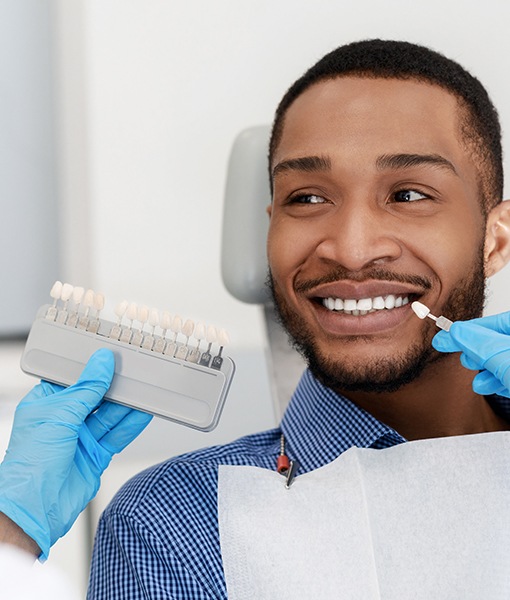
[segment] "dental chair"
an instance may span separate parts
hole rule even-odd
[[[228,165],[224,205],[221,257],[221,269],[223,282],[228,291],[237,299],[246,303],[259,305],[264,317],[269,351],[269,368],[277,414],[282,414],[305,367],[303,359],[291,346],[286,334],[278,323],[271,297],[265,284],[268,268],[266,254],[266,242],[269,220],[266,210],[271,201],[267,162],[270,127],[258,126],[243,130],[234,141]]]

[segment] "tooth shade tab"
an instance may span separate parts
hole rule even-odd
[[[436,317],[430,313],[430,309],[422,303],[418,302],[413,302],[411,306],[416,315],[421,319],[423,319],[427,317],[435,321],[437,327],[448,332],[452,326],[453,322],[447,318],[443,316]]]
[[[430,311],[430,310],[427,306],[420,302],[416,301],[411,304],[411,308],[420,319],[424,319],[429,315]]]
[[[65,283],[62,287],[61,295],[61,299],[65,302],[69,301],[72,295],[74,287],[70,284],[69,283]]]
[[[60,299],[62,294],[62,290],[63,286],[62,282],[61,282],[57,280],[53,285],[50,292],[50,297],[54,299],[56,301]]]

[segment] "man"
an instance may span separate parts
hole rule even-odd
[[[270,147],[270,170],[273,189],[268,244],[271,289],[283,324],[309,364],[278,429],[179,457],[143,472],[124,487],[102,516],[96,539],[89,592],[90,598],[226,598],[218,524],[218,465],[252,465],[274,470],[282,453],[299,462],[298,476],[326,465],[352,447],[383,449],[411,440],[507,430],[510,413],[504,399],[479,395],[498,392],[509,396],[507,316],[453,326],[452,333],[434,338],[439,354],[430,345],[436,330],[431,322],[417,320],[409,305],[419,299],[435,314],[462,321],[481,317],[484,301],[484,281],[508,262],[510,210],[502,198],[500,131],[496,113],[483,87],[457,64],[429,50],[406,43],[373,40],[344,46],[323,58],[290,88],[277,110]],[[472,387],[475,373],[465,368],[483,370]],[[458,363],[461,350],[465,367]]]

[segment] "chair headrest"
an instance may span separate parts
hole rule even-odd
[[[267,273],[266,243],[269,220],[266,210],[271,201],[267,161],[270,126],[258,126],[243,130],[235,139],[229,159],[224,204],[221,257],[222,279],[227,290],[237,299],[247,303],[264,304],[270,300],[265,284]]]

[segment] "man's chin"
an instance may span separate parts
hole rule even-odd
[[[385,393],[394,392],[411,383],[421,376],[426,367],[430,364],[444,357],[429,346],[422,344],[417,344],[407,349],[405,353],[375,357],[365,360],[352,361],[352,355],[343,359],[323,355],[308,344],[303,346],[295,341],[294,346],[303,356],[314,376],[327,387],[339,392]]]

